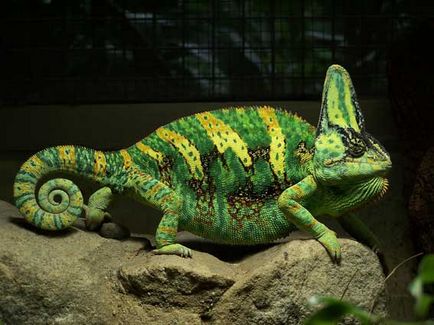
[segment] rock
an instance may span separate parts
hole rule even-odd
[[[15,324],[120,324],[163,323],[170,324],[174,316],[161,309],[144,307],[135,296],[120,293],[117,272],[121,266],[134,260],[137,254],[143,254],[143,240],[116,241],[104,238],[95,233],[72,229],[59,232],[45,232],[36,230],[22,219],[16,208],[9,204],[0,201],[0,318],[6,325]],[[180,324],[188,323],[199,324],[199,316],[193,312],[173,310]]]
[[[376,257],[371,251],[355,241],[347,239],[340,239],[343,252],[341,265],[336,265],[331,263],[329,258],[320,244],[312,240],[296,240],[270,248],[247,258],[239,265],[240,271],[244,273],[236,283],[228,289],[213,309],[210,318],[217,324],[244,324],[248,323],[257,324],[301,324],[303,319],[312,312],[306,305],[309,298],[314,295],[325,295],[339,297],[363,307],[369,310],[373,304],[376,313],[387,316],[384,295],[384,279],[381,267]],[[377,296],[379,300],[374,304]]]
[[[7,324],[130,324],[142,323],[163,324],[299,324],[310,311],[306,306],[307,299],[314,294],[335,295],[369,309],[374,300],[379,296],[374,310],[378,314],[386,314],[382,269],[375,255],[361,244],[347,239],[339,240],[344,248],[341,266],[333,265],[321,245],[313,240],[293,240],[251,253],[238,261],[230,263],[222,261],[207,253],[194,250],[192,259],[158,255],[143,251],[143,241],[132,238],[124,241],[106,239],[95,233],[72,229],[54,233],[42,232],[24,222],[14,206],[0,201],[0,320]],[[237,248],[229,246],[225,249],[236,254]]]
[[[200,314],[204,314],[212,309],[213,305],[217,302],[227,289],[235,283],[235,267],[221,261],[211,255],[199,252],[194,252],[194,258],[190,259],[173,256],[155,255],[149,254],[138,258],[132,263],[119,269],[119,277],[124,289],[128,292],[138,296],[143,303],[158,306],[184,308]]]
[[[434,243],[433,239],[434,227],[434,203],[434,147],[433,145],[425,154],[416,172],[416,179],[414,183],[414,187],[410,197],[408,206],[409,216],[412,225],[413,239],[416,244],[418,251],[422,251],[426,253],[434,252]]]
[[[112,222],[102,223],[100,230],[99,229],[99,234],[104,237],[107,238],[122,240],[127,238],[130,237],[130,233],[129,229],[118,224]]]

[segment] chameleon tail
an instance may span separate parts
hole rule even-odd
[[[82,212],[83,208],[83,197],[79,188],[71,180],[60,178],[51,179],[43,184],[37,193],[38,182],[52,172],[67,172],[75,174],[79,174],[102,183],[108,183],[106,175],[107,164],[105,154],[100,151],[77,146],[57,146],[45,149],[30,157],[21,167],[16,176],[14,186],[14,197],[16,205],[27,221],[44,230],[58,230],[66,228],[75,222]]]

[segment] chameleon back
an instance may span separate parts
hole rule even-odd
[[[217,241],[238,244],[251,244],[267,242],[286,236],[293,227],[277,206],[277,199],[283,190],[296,183],[308,174],[308,163],[314,141],[315,128],[297,116],[284,111],[266,107],[250,107],[225,109],[202,113],[182,118],[161,127],[144,139],[128,149],[133,161],[140,169],[166,184],[177,192],[183,199],[183,204],[179,227],[204,237]]]

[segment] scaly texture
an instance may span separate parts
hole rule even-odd
[[[350,77],[343,67],[333,65],[328,70],[325,82],[319,123],[316,129],[296,115],[266,106],[232,108],[200,113],[179,119],[159,128],[141,141],[126,149],[114,152],[105,152],[74,146],[59,146],[46,149],[36,154],[24,163],[17,175],[14,190],[17,206],[28,221],[43,229],[55,230],[67,227],[85,210],[89,225],[94,228],[104,219],[112,191],[128,194],[162,211],[163,215],[156,233],[157,253],[192,256],[189,249],[175,242],[177,230],[182,229],[219,242],[234,244],[254,244],[271,242],[286,235],[296,227],[310,233],[322,243],[334,260],[340,260],[340,248],[334,232],[315,219],[316,215],[342,216],[385,193],[388,183],[384,176],[391,166],[389,155],[381,145],[365,131],[363,118]],[[39,191],[38,201],[35,196],[38,181],[49,173],[60,170],[86,176],[105,186],[93,195],[86,206],[77,187],[67,180],[59,179],[48,181]],[[354,217],[343,217],[343,225],[372,247],[378,248],[378,240]]]

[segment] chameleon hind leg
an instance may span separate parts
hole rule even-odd
[[[184,257],[191,257],[192,253],[190,249],[176,242],[176,237],[182,204],[182,199],[178,196],[176,192],[166,185],[149,175],[138,171],[136,171],[132,177],[134,190],[145,202],[157,208],[163,212],[162,218],[157,228],[155,237],[156,243],[156,249],[152,252],[155,254],[159,254],[176,255]]]
[[[362,221],[358,216],[352,213],[347,214],[347,215],[339,217],[338,221],[342,226],[346,232],[347,232],[356,239],[369,247],[376,253],[381,253],[381,243],[375,235]]]
[[[278,206],[288,219],[300,229],[309,233],[323,245],[331,257],[334,262],[339,262],[341,257],[341,250],[335,233],[323,224],[316,220],[308,210],[299,203],[303,200],[306,200],[316,191],[317,185],[312,175],[309,175],[301,181],[282,192],[278,199]]]
[[[86,226],[89,230],[93,230],[99,227],[103,222],[105,218],[111,220],[111,215],[106,211],[112,199],[113,195],[111,189],[108,187],[103,187],[93,193],[89,198],[88,204],[83,206],[85,213],[85,218]]]
[[[344,229],[349,234],[360,242],[371,248],[378,257],[382,266],[384,274],[390,274],[383,252],[383,246],[380,241],[374,233],[370,230],[368,226],[363,223],[357,215],[353,213],[349,213],[349,214],[339,217],[338,221]]]

